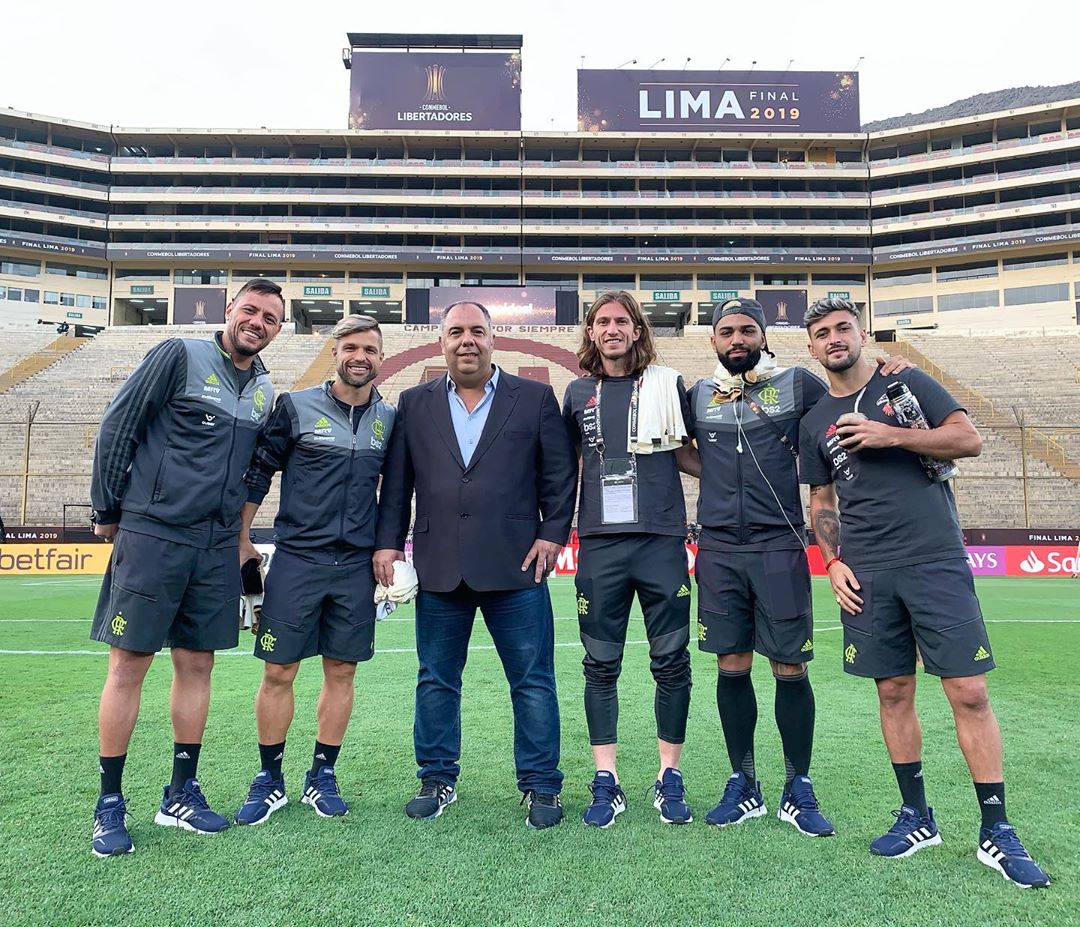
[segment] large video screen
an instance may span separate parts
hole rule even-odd
[[[556,289],[548,287],[437,287],[429,289],[429,320],[431,324],[441,324],[446,309],[457,302],[476,302],[488,309],[494,325],[556,325]]]

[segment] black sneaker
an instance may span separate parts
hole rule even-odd
[[[559,794],[531,790],[524,793],[521,803],[528,805],[527,827],[534,829],[542,829],[559,824],[564,817]]]
[[[417,795],[406,804],[405,811],[406,815],[411,818],[424,820],[436,818],[442,814],[445,807],[457,800],[457,795],[453,786],[436,778],[425,778]]]

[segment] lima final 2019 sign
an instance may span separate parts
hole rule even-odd
[[[369,52],[354,51],[352,55],[349,125],[350,130],[382,129],[485,130],[520,130],[521,58],[518,52],[489,53]]]
[[[622,70],[578,70],[579,132],[780,132],[805,134],[858,132],[860,128],[858,78],[857,72],[753,72]]]

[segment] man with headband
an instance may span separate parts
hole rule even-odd
[[[689,391],[701,471],[698,521],[702,524],[697,562],[699,649],[718,655],[717,702],[732,770],[720,802],[707,816],[707,823],[722,827],[767,814],[756,770],[753,740],[759,711],[750,673],[754,650],[768,658],[775,678],[775,718],[783,746],[785,776],[777,816],[807,836],[833,835],[832,824],[820,811],[809,774],[815,723],[815,699],[806,668],[814,649],[810,577],[796,461],[800,418],[828,391],[824,383],[804,368],[779,368],[765,338],[766,320],[761,303],[751,299],[731,299],[717,307],[713,314],[711,342],[719,360],[713,378],[701,381]],[[889,372],[908,364],[902,360],[889,363]]]

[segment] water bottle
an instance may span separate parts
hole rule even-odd
[[[886,394],[897,420],[903,427],[929,430],[930,426],[916,398],[907,386],[901,382],[895,382],[886,387]],[[944,482],[956,476],[959,471],[954,461],[935,458],[919,454],[919,459],[930,480],[937,482]]]

